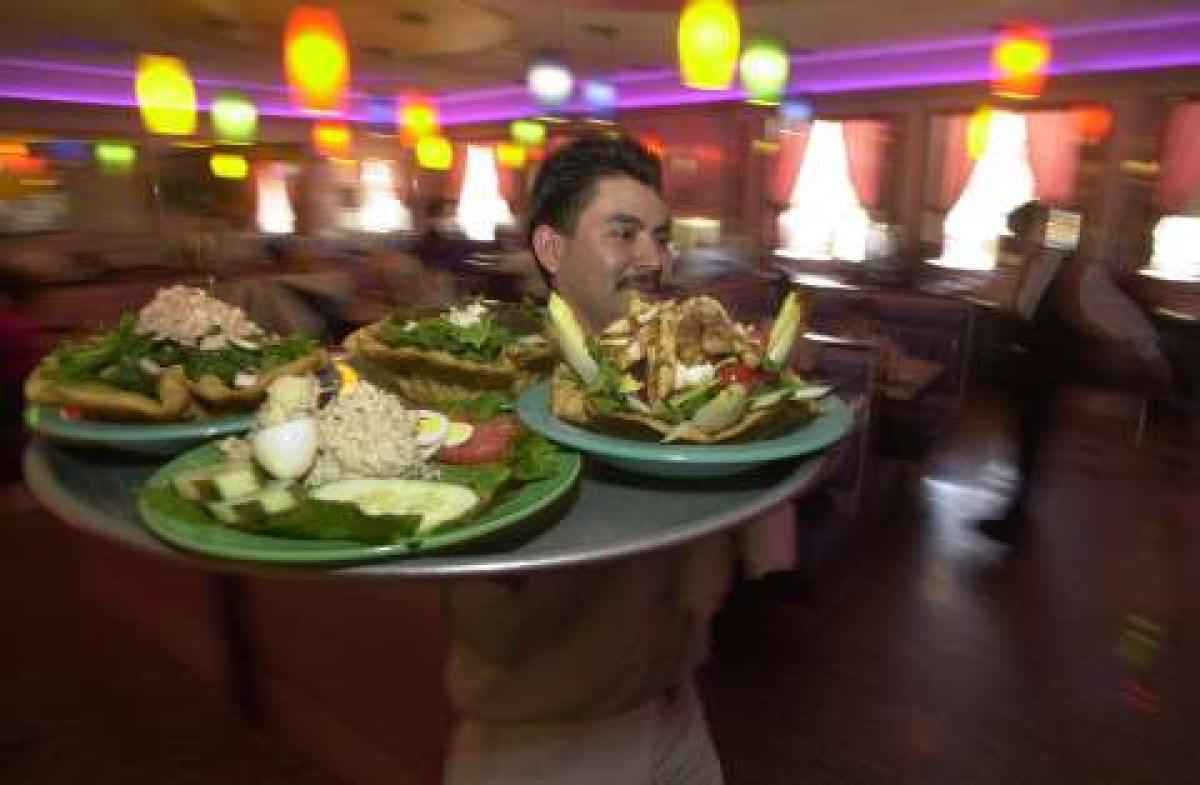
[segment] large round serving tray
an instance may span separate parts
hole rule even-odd
[[[698,482],[645,477],[587,462],[575,491],[533,518],[511,542],[488,542],[485,547],[442,554],[333,567],[294,567],[205,558],[173,548],[139,522],[137,491],[161,464],[136,455],[76,449],[35,437],[26,450],[24,465],[27,485],[39,501],[65,523],[84,532],[149,555],[209,569],[255,574],[317,575],[369,579],[444,578],[518,574],[542,570],[581,567],[682,545],[695,539],[728,531],[786,500],[806,494],[820,483],[830,460],[823,456],[771,463],[734,477]]]

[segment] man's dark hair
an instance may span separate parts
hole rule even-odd
[[[534,229],[546,224],[563,234],[573,233],[580,215],[589,203],[597,182],[608,177],[629,177],[661,193],[661,166],[658,158],[636,141],[627,137],[588,136],[571,143],[557,151],[544,162],[535,180],[530,197],[525,239],[532,250]]]
[[[1030,200],[1011,211],[1007,217],[1007,228],[1018,238],[1022,237],[1039,221],[1044,221],[1048,219],[1050,211],[1049,207],[1039,200]]]

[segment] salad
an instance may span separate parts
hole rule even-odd
[[[63,343],[39,363],[25,384],[26,397],[31,403],[61,407],[81,417],[127,421],[171,422],[254,408],[262,400],[266,387],[278,376],[315,370],[327,364],[326,354],[315,341],[303,336],[280,337],[270,334],[249,320],[241,310],[214,298],[198,288],[176,286],[163,289],[138,312],[124,314],[115,328],[96,336]]]
[[[592,429],[665,442],[709,444],[762,438],[816,416],[816,402],[830,393],[830,387],[806,381],[786,367],[794,344],[804,327],[802,303],[794,291],[787,296],[766,340],[749,327],[734,321],[720,302],[709,296],[653,302],[632,299],[628,314],[593,337],[585,334],[567,303],[554,294],[549,301],[549,319],[563,359],[552,375],[552,412],[561,419]]]
[[[477,397],[485,392],[515,397],[539,375],[548,374],[553,366],[554,352],[544,333],[544,314],[534,305],[476,300],[432,314],[397,314],[351,334],[344,343],[356,363],[374,379],[416,404],[435,406]]]
[[[409,408],[392,394],[362,380],[323,403],[318,381],[312,376],[288,376],[273,381],[249,435],[219,442],[219,456],[202,466],[174,474],[169,484],[148,486],[141,491],[144,505],[193,520],[198,510],[204,520],[260,534],[301,539],[346,540],[375,545],[407,541],[468,522],[518,486],[556,475],[561,464],[558,449],[482,398],[449,413]]]

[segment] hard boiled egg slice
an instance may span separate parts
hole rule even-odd
[[[424,447],[435,447],[443,444],[450,426],[450,422],[446,416],[436,411],[422,410],[417,413],[418,417],[415,438],[418,445]]]
[[[311,467],[315,459],[318,445],[318,431],[316,421],[310,417],[302,417],[254,432],[250,439],[255,459],[272,476],[279,479],[295,479],[303,476]]]
[[[474,428],[471,424],[464,422],[451,421],[445,439],[444,445],[448,447],[457,447],[467,442],[473,434]]]

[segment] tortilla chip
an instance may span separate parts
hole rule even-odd
[[[354,332],[342,342],[345,347],[373,381],[396,392],[412,403],[432,406],[451,399],[469,399],[486,392],[499,392],[515,397],[553,367],[554,353],[551,347],[514,347],[500,356],[497,361],[488,363],[467,360],[442,351],[417,349],[412,347],[390,347],[380,338],[381,323],[376,323]]]
[[[191,393],[205,410],[222,412],[247,410],[256,407],[264,399],[266,389],[275,379],[291,375],[301,375],[319,370],[329,364],[329,358],[324,349],[318,349],[306,356],[259,374],[255,385],[244,387],[231,387],[215,376],[206,375],[197,380],[187,380],[187,385]]]
[[[46,377],[47,364],[53,361],[48,359],[35,369],[25,383],[25,396],[30,402],[47,406],[69,406],[79,409],[87,418],[121,421],[171,422],[189,419],[191,398],[182,368],[174,367],[164,370],[158,380],[157,398],[122,390],[102,383],[62,383]]]

